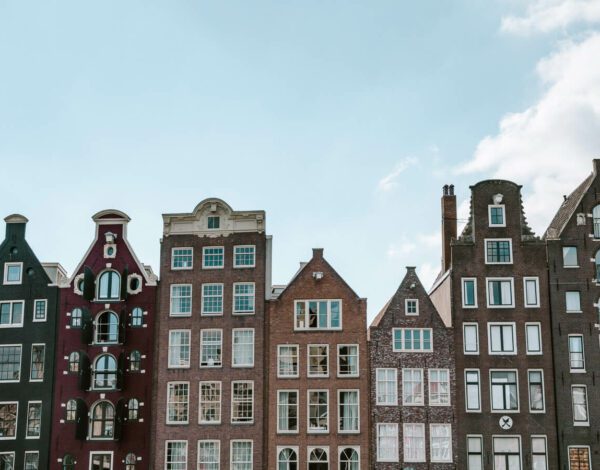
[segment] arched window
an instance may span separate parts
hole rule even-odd
[[[62,462],[62,470],[74,470],[75,468],[75,461],[72,455],[68,454],[67,454],[63,457]]]
[[[329,466],[328,461],[328,457],[327,453],[324,449],[320,448],[316,448],[311,451],[309,455],[308,470],[328,470]]]
[[[103,354],[98,356],[94,364],[94,389],[115,389],[117,380],[117,361],[111,354]]]
[[[358,453],[355,449],[351,448],[347,448],[342,450],[340,457],[340,470],[359,470],[360,466]]]
[[[278,470],[298,470],[298,462],[297,455],[296,451],[290,448],[285,448],[280,451],[278,457]]]
[[[107,401],[100,401],[93,406],[91,414],[91,437],[97,439],[109,439],[113,438],[114,432],[114,427],[115,411],[113,405]]]
[[[119,319],[116,313],[110,311],[106,311],[99,314],[96,321],[96,343],[117,343],[119,338]]]
[[[119,273],[115,271],[109,270],[104,272],[99,276],[98,281],[97,300],[120,300],[120,285],[121,281]]]
[[[593,234],[594,238],[600,238],[600,205],[598,205],[593,208],[592,216],[593,214]]]
[[[80,354],[79,352],[71,352],[69,356],[69,360],[68,369],[69,373],[75,374],[79,372]]]
[[[128,402],[128,420],[131,421],[137,421],[139,418],[139,402],[136,398],[131,398]]]
[[[71,328],[81,328],[82,326],[82,309],[80,308],[74,308],[71,314],[70,324]]]
[[[137,350],[132,350],[129,357],[130,363],[130,371],[133,372],[139,372],[141,369],[141,353]]]
[[[133,453],[128,453],[125,460],[125,470],[135,470],[136,466],[136,455]]]
[[[74,399],[69,399],[66,405],[66,421],[69,422],[73,422],[76,420],[77,410],[77,401]]]
[[[132,312],[131,321],[132,328],[133,327],[142,327],[143,323],[143,312],[141,308],[137,307],[135,307]]]

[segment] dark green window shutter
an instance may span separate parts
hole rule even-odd
[[[128,267],[126,266],[123,271],[121,279],[121,300],[125,301],[127,299],[128,293],[127,295],[128,279]]]
[[[82,310],[82,318],[81,337],[82,343],[87,345],[93,343],[93,335],[94,331],[92,318],[90,313],[88,309],[84,307]]]
[[[119,441],[122,437],[123,429],[123,425],[125,421],[127,412],[126,407],[126,399],[122,398],[118,400],[116,407],[115,419],[114,440]]]
[[[94,300],[95,296],[95,278],[94,274],[88,266],[84,266],[84,277],[83,296],[86,300],[90,301]]]
[[[124,390],[124,384],[126,365],[126,356],[123,352],[118,356],[117,373],[117,390]]]
[[[124,344],[126,335],[127,321],[127,312],[124,308],[121,312],[119,319],[119,342],[120,344]]]
[[[79,386],[80,390],[85,391],[89,390],[91,385],[91,368],[90,361],[87,355],[84,351],[80,351],[79,370]]]
[[[88,413],[88,408],[84,400],[80,398],[77,399],[76,422],[75,437],[79,440],[86,440],[87,436],[88,428],[88,420],[89,422]]]

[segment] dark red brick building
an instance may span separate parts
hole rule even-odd
[[[314,249],[312,259],[305,263],[286,287],[274,289],[274,299],[269,302],[268,341],[268,391],[267,464],[262,468],[291,470],[296,469],[320,470],[331,469],[356,470],[370,468],[369,443],[369,384],[366,326],[366,300],[358,296],[324,258],[322,249]]]
[[[65,470],[75,469],[96,470],[126,469],[127,470],[150,469],[150,449],[153,444],[150,434],[151,416],[154,410],[151,399],[153,359],[153,343],[157,278],[149,266],[144,265],[138,260],[127,239],[127,225],[131,218],[118,210],[105,210],[94,215],[95,229],[94,240],[69,281],[62,286],[56,350],[56,374],[51,449],[51,468]]]

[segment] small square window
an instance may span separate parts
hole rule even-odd
[[[208,216],[208,229],[219,229],[220,227],[220,216]]]
[[[486,264],[512,264],[512,240],[508,239],[492,239],[490,240],[486,240],[486,249],[485,253],[486,257]]]
[[[179,270],[192,269],[193,265],[193,248],[173,248],[172,250],[171,265],[172,270]]]
[[[224,267],[224,247],[203,247],[203,269],[220,269]]]
[[[19,262],[15,262],[11,263],[7,262],[4,269],[4,284],[22,284],[22,275],[23,263]]]
[[[405,302],[405,309],[406,315],[413,316],[415,316],[419,314],[418,309],[418,300],[416,299],[406,299]]]

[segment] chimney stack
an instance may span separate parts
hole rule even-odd
[[[454,193],[454,185],[443,185],[443,195],[441,200],[442,216],[442,271],[445,272],[451,267],[451,241],[457,237],[457,210],[456,197]]]
[[[8,216],[4,219],[6,223],[6,239],[14,242],[20,239],[25,239],[25,231],[28,220],[27,218],[19,214],[13,214]]]

